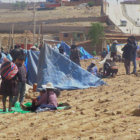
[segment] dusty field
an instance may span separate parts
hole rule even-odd
[[[112,79],[105,79],[109,86],[104,86],[100,87],[87,89],[83,90],[63,91],[59,99],[58,98],[59,102],[67,102],[73,107],[69,110],[58,111],[52,112],[47,112],[36,114],[37,113],[23,114],[10,114],[0,115],[0,139],[5,140],[140,140],[140,109],[139,112],[137,110],[140,103],[140,91],[139,86],[140,82],[140,78],[133,75],[127,76],[125,74],[123,64],[118,63],[120,70],[116,78]],[[90,61],[82,61],[82,65],[85,69]]]
[[[100,16],[100,12],[101,8],[100,6],[94,7],[90,9],[84,8],[78,9],[73,6],[68,7],[62,6],[64,7],[58,7],[54,10],[38,11],[36,13],[36,19],[37,21],[41,20],[56,19],[64,18],[85,17],[92,17],[90,16],[96,17]],[[32,21],[33,19],[33,11],[18,11],[4,10],[0,10],[0,23],[18,22]]]

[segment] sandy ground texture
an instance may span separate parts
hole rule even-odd
[[[140,81],[140,76],[133,76],[135,75],[126,76],[125,73],[124,68],[122,63],[117,63],[120,69],[118,75],[114,78],[105,79],[109,86],[104,86],[95,88],[91,88],[83,90],[63,91],[58,101],[61,102],[66,102],[70,104],[72,108],[68,110],[57,111],[51,112],[45,112],[37,114],[36,113],[22,114],[14,113],[16,114],[0,114],[0,140],[140,140],[140,110],[137,109],[140,103],[140,91],[139,87]],[[82,67],[86,68],[91,60],[87,61],[82,61]],[[29,95],[33,97],[32,93]],[[29,100],[26,98],[25,102]],[[1,108],[2,106],[1,102],[0,104]]]
[[[62,7],[57,7],[57,8],[53,10],[37,11],[36,12],[36,21],[42,20],[55,19],[66,18],[70,18],[87,17],[92,17],[90,16],[96,17],[100,16],[101,7],[99,6],[93,7],[89,9],[85,8],[85,7],[78,9],[78,8],[73,6],[67,7],[68,6],[64,6]],[[32,9],[31,11],[26,10],[24,11],[20,11],[4,10],[0,10],[0,23],[18,22],[33,21],[33,13]]]

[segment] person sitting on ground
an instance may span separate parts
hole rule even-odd
[[[97,75],[98,70],[97,67],[95,63],[95,61],[92,61],[90,65],[88,66],[87,71],[88,71],[94,75]]]
[[[107,48],[103,48],[103,52],[101,54],[101,58],[104,59],[108,53],[106,49]]]
[[[32,107],[30,108],[28,108],[23,105],[22,106],[23,109],[28,110],[35,111],[41,108],[49,108],[51,110],[56,110],[58,105],[57,100],[58,95],[59,97],[58,91],[56,95],[55,89],[52,83],[48,83],[47,85],[42,85],[42,88],[40,90],[40,96],[36,97],[38,98],[32,100]]]
[[[17,65],[19,72],[18,71],[20,78],[18,84],[18,89],[19,89],[18,96],[16,96],[14,97],[13,102],[13,107],[14,105],[18,99],[18,97],[19,95],[19,99],[20,105],[24,100],[25,93],[26,87],[26,81],[27,73],[26,68],[24,64],[25,58],[22,54],[21,56],[20,56],[16,59],[15,64]]]
[[[103,70],[103,74],[105,77],[109,77],[110,76],[115,77],[116,73],[117,75],[118,69],[118,68],[116,64],[115,65],[115,61],[114,63],[111,59],[107,59],[105,63],[104,62]]]
[[[71,61],[72,61],[80,66],[81,66],[80,63],[80,55],[81,57],[80,51],[77,47],[76,45],[72,45],[71,48],[70,57]]]

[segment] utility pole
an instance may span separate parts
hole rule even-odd
[[[14,48],[14,24],[12,24],[12,48]]]
[[[35,3],[34,1],[33,14],[33,46],[35,44],[35,40],[36,28],[36,14]]]

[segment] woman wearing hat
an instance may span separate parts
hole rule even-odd
[[[38,89],[40,90],[40,96],[35,99],[32,100],[32,107],[30,108],[26,108],[24,107],[26,106],[22,105],[23,109],[29,110],[36,111],[43,108],[49,108],[51,110],[55,110],[57,107],[58,106],[56,93],[54,91],[55,89],[52,83],[48,83],[47,85],[42,85],[42,88]]]

